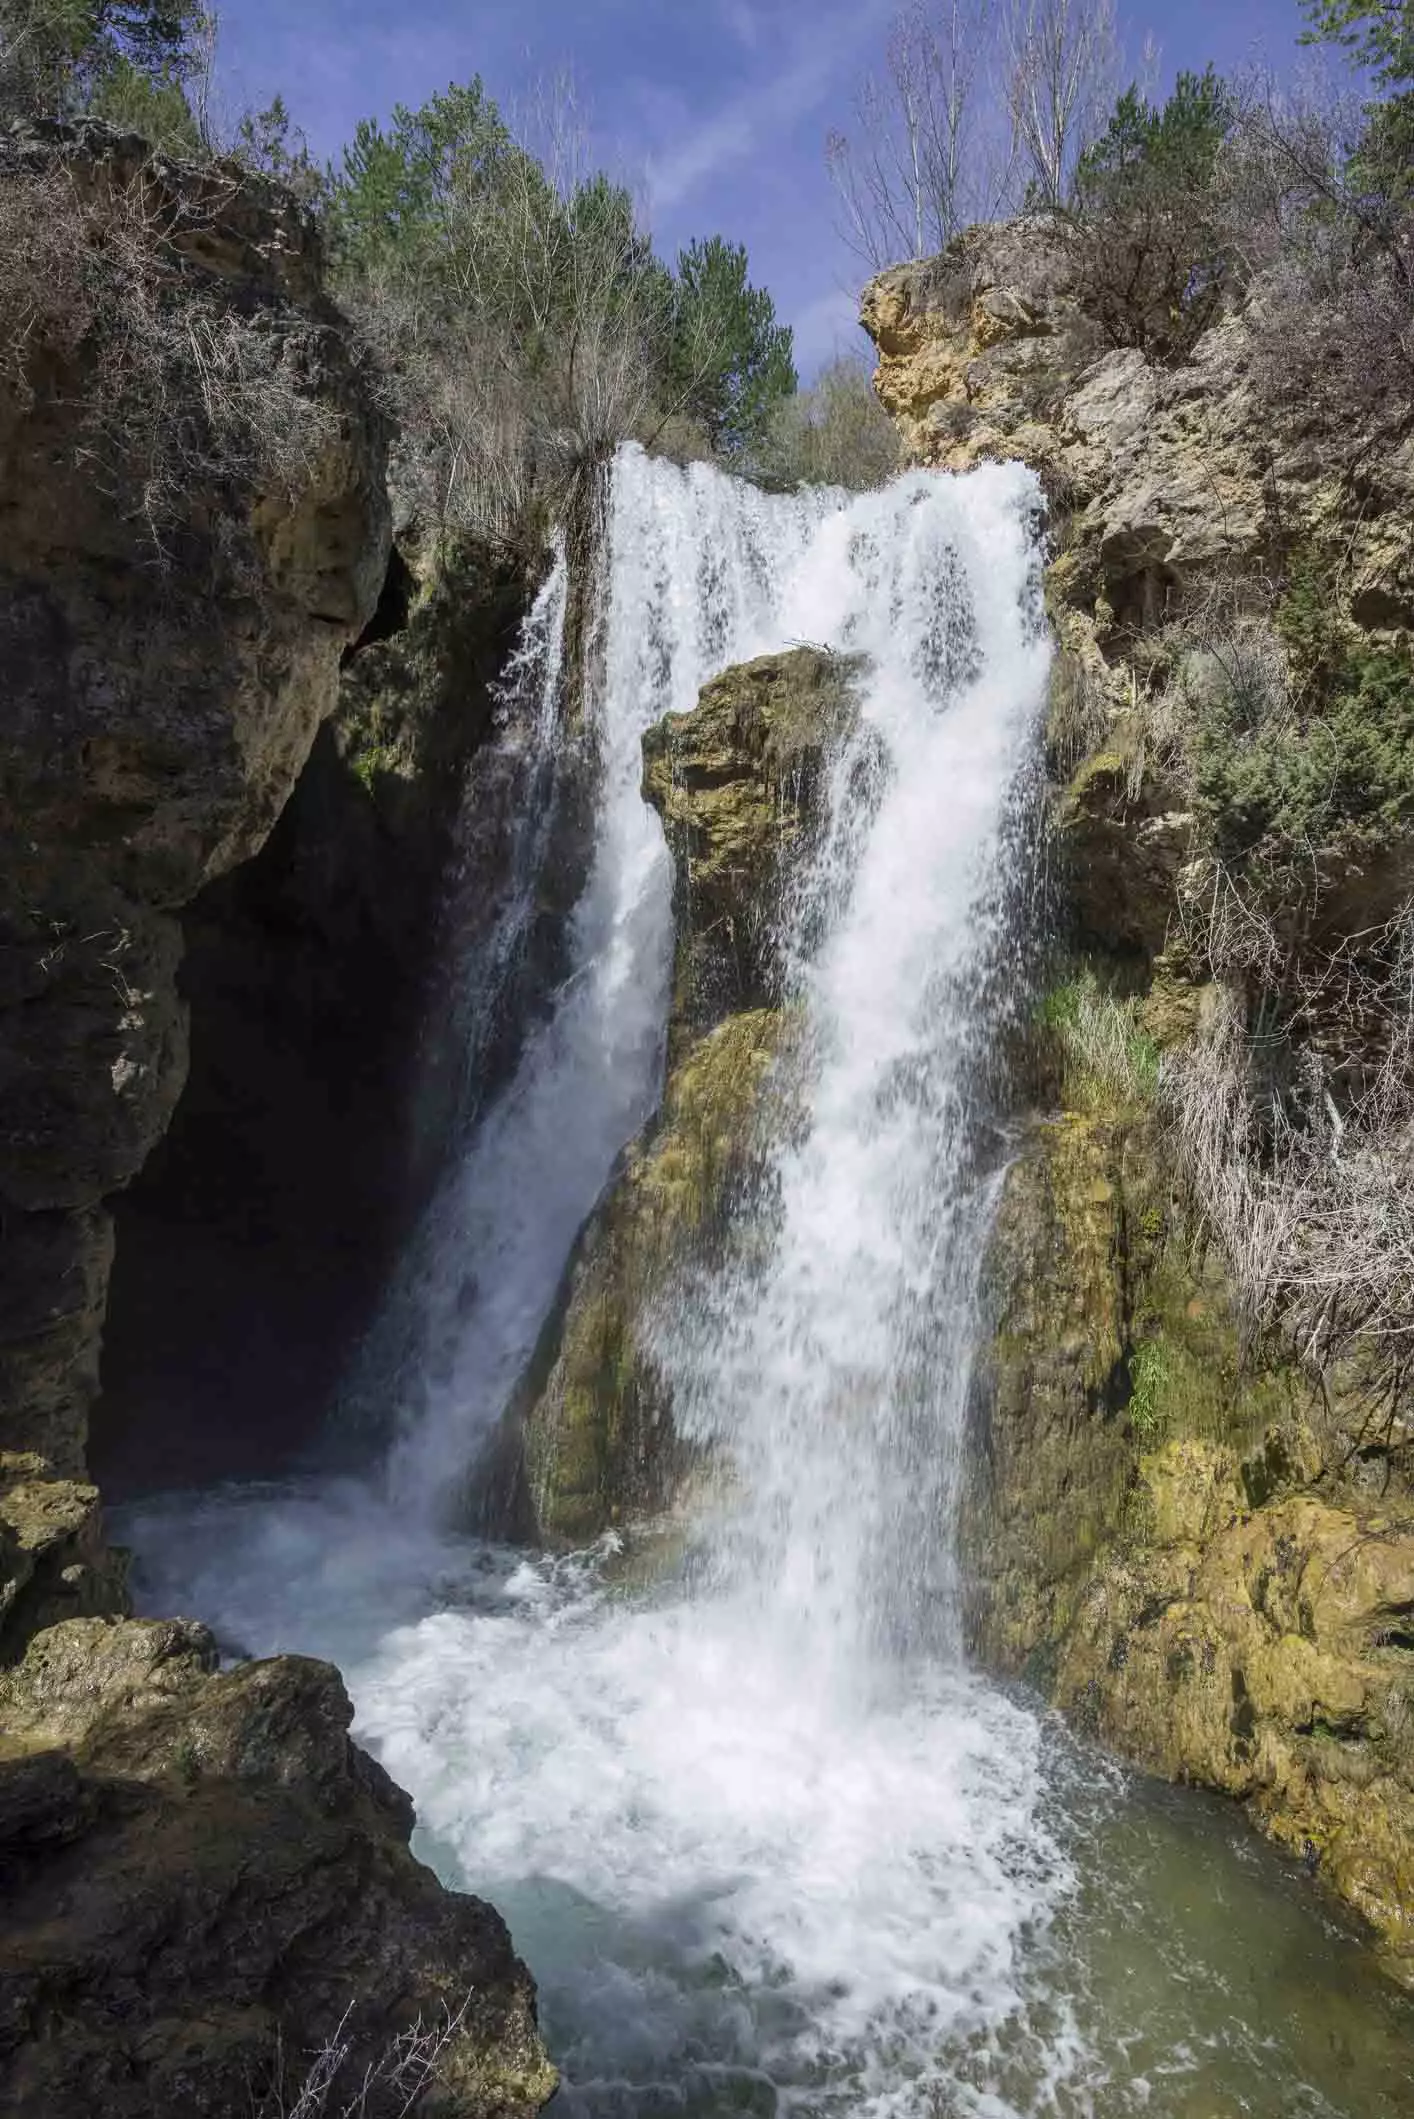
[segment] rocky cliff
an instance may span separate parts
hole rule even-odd
[[[623,1169],[582,1238],[524,1408],[515,1417],[512,1449],[523,1525],[553,1543],[581,1543],[607,1528],[660,1512],[675,1500],[696,1459],[673,1426],[671,1395],[654,1341],[659,1324],[750,1220],[739,1211],[756,1185],[772,1130],[783,1123],[778,1059],[788,1029],[787,980],[778,930],[783,901],[820,821],[823,770],[853,721],[850,659],[803,647],[729,670],[706,687],[694,712],[657,723],[644,740],[644,792],[662,817],[673,861],[676,941],[665,1089],[659,1115],[626,1154]]]
[[[223,1672],[201,1626],[128,1620],[121,1558],[107,1549],[85,1459],[114,1253],[114,1205],[171,1126],[188,1074],[188,1011],[223,980],[186,976],[216,929],[229,970],[232,911],[218,896],[264,849],[337,706],[341,663],[367,633],[390,573],[384,434],[343,321],[323,298],[317,237],[290,198],[233,167],[178,166],[101,127],[6,133],[0,153],[0,640],[5,698],[0,734],[0,1847],[6,1897],[0,2061],[6,2109],[37,2114],[283,2111],[321,2050],[338,2094],[422,2019],[453,2111],[532,2113],[552,2091],[527,1977],[491,1909],[444,1892],[408,1852],[410,1805],[346,1736],[351,1712],[335,1671],[289,1657]],[[236,1074],[261,1045],[250,1022],[222,1058]],[[157,1433],[146,1476],[166,1469]]]
[[[1030,1064],[1044,1091],[1022,1135],[994,1238],[990,1274],[995,1330],[979,1381],[966,1535],[973,1643],[990,1663],[1030,1675],[1085,1728],[1153,1770],[1227,1791],[1369,1920],[1400,1976],[1414,1976],[1414,1784],[1407,1735],[1414,1697],[1407,1613],[1414,1608],[1414,1532],[1403,1399],[1376,1375],[1365,1325],[1342,1338],[1294,1328],[1295,1298],[1263,1259],[1284,1174],[1352,1150],[1393,1047],[1379,1007],[1351,1007],[1352,992],[1388,1001],[1390,951],[1414,878],[1406,703],[1414,699],[1414,442],[1274,406],[1254,378],[1252,312],[1234,306],[1173,366],[1107,346],[1075,293],[1065,231],[1028,222],[967,233],[934,261],[885,274],[866,291],[863,317],[880,353],[876,384],[915,461],[960,470],[986,457],[1020,457],[1038,470],[1052,509],[1048,604],[1058,642],[1048,739],[1058,889],[1052,990],[1038,997]],[[1325,778],[1303,805],[1282,795],[1316,755]],[[1360,1148],[1389,1177],[1397,1130]]]

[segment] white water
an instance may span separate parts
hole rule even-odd
[[[127,1532],[145,1555],[153,1607],[188,1603],[248,1649],[299,1648],[337,1657],[358,1703],[358,1729],[415,1796],[429,1851],[446,1874],[499,1902],[538,1977],[571,2111],[1009,2112],[1001,2054],[1026,2041],[1022,1962],[1067,1886],[1046,1822],[1038,1723],[960,1667],[950,1530],[979,1255],[989,1201],[981,1083],[1005,948],[1007,827],[1025,772],[1048,659],[1037,617],[1033,484],[1019,469],[988,468],[960,481],[915,473],[878,496],[769,499],[703,468],[684,473],[629,452],[614,473],[603,646],[604,790],[594,870],[576,918],[575,975],[437,1204],[419,1255],[420,1369],[385,1482],[215,1497],[140,1513]],[[806,1126],[781,1150],[769,1189],[775,1238],[765,1262],[690,1293],[661,1340],[683,1424],[735,1457],[734,1508],[708,1531],[706,1564],[647,1598],[614,1595],[593,1557],[556,1566],[477,1550],[435,1527],[533,1348],[575,1233],[656,1093],[670,948],[666,854],[638,788],[641,732],[725,665],[802,638],[867,653],[859,738],[835,771],[836,811],[813,894],[826,934],[794,973],[810,1028]],[[1027,2072],[1036,2095],[1070,2064],[1063,2022]]]

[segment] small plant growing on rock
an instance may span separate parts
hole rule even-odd
[[[463,2033],[471,1998],[469,1994],[456,2011],[448,2009],[440,2021],[427,2026],[421,2019],[393,2038],[360,2074],[350,2066],[356,2043],[352,2028],[355,2006],[351,2003],[323,2048],[312,2056],[299,2081],[289,2082],[283,2044],[277,2047],[272,2082],[262,2097],[252,2098],[253,2119],[406,2119],[437,2081],[449,2052]]]
[[[1158,1050],[1136,1020],[1135,1003],[1105,990],[1089,968],[1075,978],[1053,988],[1040,1003],[1041,1023],[1059,1043],[1063,1066],[1071,1079],[1071,1092],[1083,1102],[1105,1108],[1151,1102],[1158,1084]]]
[[[1130,1424],[1137,1438],[1145,1444],[1154,1441],[1162,1431],[1161,1398],[1168,1380],[1167,1360],[1162,1343],[1147,1340],[1135,1348],[1129,1363],[1131,1389],[1127,1411]]]

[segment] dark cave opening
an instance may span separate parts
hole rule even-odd
[[[409,1210],[403,1134],[423,964],[399,950],[396,931],[379,920],[374,882],[386,857],[374,808],[325,727],[290,802],[258,857],[209,886],[187,910],[181,983],[191,1016],[190,1076],[171,1128],[134,1184],[113,1202],[118,1240],[104,1341],[103,1396],[92,1420],[92,1471],[111,1500],[154,1488],[280,1474],[316,1443],[351,1351],[374,1305]]]

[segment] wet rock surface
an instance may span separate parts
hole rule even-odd
[[[659,1115],[625,1156],[622,1172],[582,1238],[524,1411],[516,1421],[517,1485],[523,1525],[550,1543],[581,1543],[608,1528],[669,1508],[701,1459],[676,1433],[655,1336],[676,1305],[691,1304],[693,1275],[706,1272],[741,1223],[772,1137],[787,1120],[775,1062],[790,1033],[787,980],[777,932],[781,904],[821,818],[825,771],[854,723],[850,659],[804,647],[733,668],[705,687],[695,711],[658,722],[644,740],[644,790],[663,818],[674,866],[676,941],[666,1083]]]
[[[535,2113],[555,2086],[535,2025],[533,1990],[497,1914],[478,1900],[447,1893],[408,1851],[412,1804],[346,1734],[353,1710],[332,1667],[294,1657],[247,1664],[218,1675],[212,1637],[194,1623],[85,1619],[50,1627],[0,1680],[0,1856],[5,1879],[0,2076],[7,2111],[51,2119],[96,2112],[140,2119],[289,2109],[318,2054],[347,2040],[334,2094],[348,2094],[414,2024],[446,2037],[437,2070],[443,2110],[476,2119]],[[404,2109],[393,2090],[372,2111]]]

